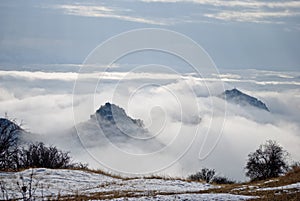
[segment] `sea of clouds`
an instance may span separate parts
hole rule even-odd
[[[248,154],[254,151],[261,144],[270,139],[275,140],[290,153],[290,161],[300,161],[300,72],[292,72],[264,71],[251,69],[247,70],[220,70],[220,74],[211,74],[179,73],[164,71],[147,71],[142,68],[133,72],[122,71],[122,66],[114,67],[108,71],[99,73],[98,68],[93,67],[78,81],[78,72],[80,65],[42,65],[23,68],[0,70],[0,114],[23,122],[23,127],[33,133],[40,134],[42,139],[47,143],[56,145],[65,150],[69,150],[76,161],[87,162],[93,168],[102,168],[112,171],[135,173],[150,173],[184,177],[204,167],[215,168],[219,174],[238,180],[244,180],[244,168]],[[143,120],[145,126],[158,142],[164,144],[165,149],[158,153],[151,153],[138,157],[135,163],[128,155],[124,156],[121,151],[116,151],[113,146],[102,146],[86,148],[83,143],[71,143],[68,135],[73,127],[80,122],[86,122],[97,109],[108,101],[123,107],[130,117]],[[251,107],[243,107],[235,104],[229,103],[218,97],[224,89],[236,88],[263,101],[268,107],[270,112]],[[127,149],[132,149],[132,154],[136,151],[134,146],[128,145]],[[84,86],[83,90],[75,91],[80,87],[79,83]],[[160,66],[150,66],[146,69],[160,68]],[[145,151],[147,146],[153,145],[145,143]]]

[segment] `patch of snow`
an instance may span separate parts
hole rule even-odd
[[[264,182],[264,184],[269,183],[275,182],[280,180],[276,179],[273,179],[275,180],[269,180]]]
[[[297,183],[296,183],[288,185],[276,187],[271,187],[256,189],[259,191],[265,191],[278,190],[293,189],[299,189],[300,191],[300,182],[299,182]]]
[[[252,199],[257,197],[252,196],[248,196],[229,194],[178,194],[176,195],[159,195],[150,197],[128,198],[127,200],[147,201],[152,200],[167,201],[172,200],[176,200],[195,201],[205,201],[209,200],[220,201],[238,201]],[[122,198],[118,199],[113,199],[113,201],[120,201],[124,199]]]
[[[113,182],[109,184],[110,185],[100,190],[103,191],[133,191],[150,192],[171,193],[176,193],[193,192],[203,190],[207,190],[212,188],[216,188],[219,186],[214,186],[209,184],[203,183],[193,182],[189,182],[178,180],[174,180],[154,179],[134,179],[130,180],[124,180],[117,182]],[[99,189],[91,189],[86,191],[84,191],[88,193],[99,192]]]
[[[256,186],[252,186],[248,185],[250,186],[246,185],[242,185],[242,187],[232,189],[231,191],[240,191],[248,189],[254,189],[259,187]]]

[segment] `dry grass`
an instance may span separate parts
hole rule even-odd
[[[72,168],[72,170],[79,170],[92,173],[101,174],[110,177],[123,180],[143,179],[153,179],[170,180],[179,180],[187,182],[193,182],[190,180],[178,177],[165,176],[161,175],[155,175],[143,176],[127,177],[116,174],[106,171],[105,171],[98,169],[97,170],[85,168],[84,169],[80,168]],[[196,182],[195,180],[194,182]]]
[[[102,175],[110,177],[117,179],[128,180],[128,179],[132,179],[133,178],[126,177],[122,177],[124,176],[119,175],[106,171],[105,171],[98,169],[97,170],[86,168],[71,168],[71,170],[77,170],[84,171],[90,173],[102,174]]]
[[[286,174],[286,175],[276,178],[270,179],[273,180],[272,182],[267,182],[271,180],[267,180],[257,182],[253,182],[249,184],[256,184],[260,186],[261,187],[271,187],[282,186],[298,182],[300,182],[300,167],[296,167],[298,168],[293,169]],[[265,183],[266,182],[268,183]]]
[[[284,190],[284,189],[277,190],[259,191],[252,190],[252,191],[248,189],[248,191],[238,192],[247,195],[259,196],[261,198],[251,199],[254,201],[274,201],[280,200],[285,201],[291,201],[295,200],[299,201],[300,199],[300,193],[299,189],[288,189]],[[298,167],[293,169],[285,175],[280,177],[262,181],[248,183],[247,185],[251,186],[255,186],[260,188],[277,187],[283,186],[295,183],[300,182],[300,168]]]
[[[141,178],[146,179],[154,179],[169,180],[178,180],[188,182],[193,182],[190,180],[178,177],[165,176],[155,175],[151,175],[149,176],[145,176]]]
[[[262,192],[256,192],[259,193],[260,198],[256,199],[252,199],[252,201],[299,201],[300,199],[300,193],[299,189],[289,189],[285,190],[281,189],[281,190],[261,191]],[[274,187],[283,186],[295,183],[300,182],[300,168],[299,166],[294,168],[284,176],[272,179],[275,181],[271,182],[265,183],[266,181],[260,183],[256,183],[261,187]]]

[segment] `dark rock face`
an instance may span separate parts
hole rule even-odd
[[[141,119],[133,119],[127,115],[124,109],[114,104],[107,102],[98,109],[94,115],[90,115],[92,119],[96,117],[100,124],[102,120],[103,121],[107,121],[113,124],[116,124],[116,122],[126,123],[133,124],[132,123],[142,128],[144,125]]]
[[[112,110],[112,106],[114,111],[118,110],[121,111],[122,115],[126,115],[124,110],[115,105],[111,105],[108,101],[105,105],[100,107],[96,112],[96,114],[97,114],[103,118],[104,119],[108,121],[110,121],[114,123],[115,123],[113,117]]]
[[[264,103],[256,98],[248,95],[242,92],[235,88],[231,90],[227,90],[222,94],[222,98],[226,99],[227,101],[231,102],[244,106],[248,105],[261,109],[265,110],[269,112],[269,110],[265,103]]]

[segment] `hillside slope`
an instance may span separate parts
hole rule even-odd
[[[144,200],[151,198],[151,200],[180,200],[184,199],[189,200],[244,200],[254,197],[229,194],[225,193],[217,194],[205,193],[207,194],[198,194],[201,192],[207,190],[214,189],[220,187],[209,184],[196,182],[191,182],[178,179],[168,179],[152,177],[146,178],[139,178],[125,179],[106,175],[89,171],[75,170],[65,170],[67,169],[56,170],[41,168],[36,169],[30,169],[19,172],[0,172],[0,178],[2,191],[0,193],[0,199],[18,199],[23,197],[21,189],[23,185],[29,188],[31,182],[32,188],[32,195],[38,200],[44,198],[64,200],[85,200],[94,199],[98,200],[109,199],[121,200],[125,199]],[[26,196],[28,196],[29,189],[28,188]],[[32,176],[32,183],[30,180]]]
[[[226,185],[215,185],[198,182],[191,182],[186,180],[156,177],[124,178],[107,174],[99,171],[81,170],[55,169],[36,168],[38,169],[29,169],[19,172],[0,172],[0,199],[4,200],[11,199],[20,199],[23,197],[21,188],[26,185],[27,189],[25,196],[29,196],[30,182],[32,195],[37,200],[47,199],[64,200],[153,200],[197,200],[201,201],[206,200],[224,201],[253,200],[257,201],[260,200],[264,201],[269,200],[287,200],[300,200],[300,169],[297,169],[284,176],[263,181]]]
[[[295,168],[286,174],[286,175],[275,178],[259,181],[245,183],[229,185],[224,185],[218,189],[212,189],[203,192],[218,193],[222,193],[227,192],[225,193],[240,194],[249,196],[253,196],[255,197],[249,200],[254,201],[300,201],[300,167],[295,167]]]

